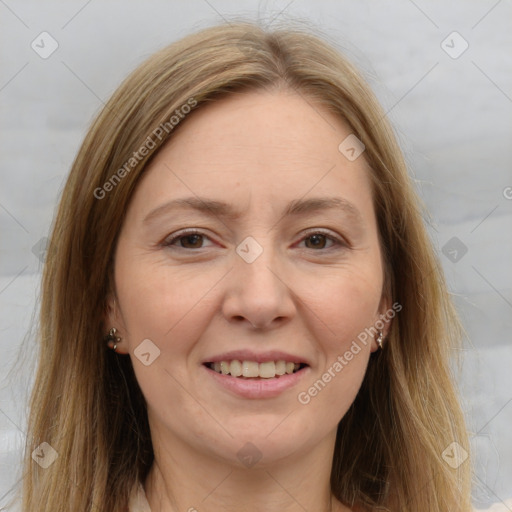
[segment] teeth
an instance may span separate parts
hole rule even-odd
[[[262,378],[274,378],[276,373],[275,370],[275,362],[271,361],[267,362],[261,363],[259,365],[259,376]]]
[[[235,377],[239,377],[243,374],[243,370],[242,365],[239,360],[235,360],[231,362],[230,367],[230,371],[231,375]]]
[[[286,372],[286,362],[281,360],[275,363],[275,371],[276,375],[284,375]]]
[[[242,366],[242,375],[245,377],[258,377],[259,375],[259,366],[257,362],[243,361]]]
[[[274,378],[286,374],[292,374],[300,368],[300,363],[287,362],[283,360],[259,363],[252,361],[244,361],[234,360],[232,361],[224,361],[212,363],[211,368],[218,373],[225,375],[231,375],[235,377],[258,378]]]

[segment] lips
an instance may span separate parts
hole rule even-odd
[[[235,397],[239,398],[255,400],[256,399],[270,399],[279,397],[294,388],[298,387],[300,382],[303,382],[311,372],[311,367],[303,363],[295,363],[288,361],[293,364],[293,374],[286,373],[282,375],[275,375],[272,379],[270,369],[266,372],[265,366],[263,366],[263,373],[260,373],[261,364],[270,363],[268,360],[262,363],[252,360],[245,360],[248,364],[248,372],[253,371],[250,366],[257,365],[258,371],[258,376],[254,377],[244,377],[243,375],[236,377],[230,374],[226,374],[218,372],[211,368],[212,365],[221,365],[223,361],[209,362],[208,361],[201,365],[208,382],[214,383],[215,389],[223,390]],[[229,371],[234,361],[239,361],[242,366],[243,373],[244,360],[232,360],[226,359],[225,362],[230,364]],[[295,369],[295,365],[299,365],[299,369]],[[227,371],[227,366],[224,366],[224,371]],[[278,359],[277,361],[286,361]],[[271,363],[275,365],[275,361]]]

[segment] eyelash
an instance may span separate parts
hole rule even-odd
[[[333,242],[332,247],[317,249],[309,249],[314,251],[318,251],[322,250],[326,251],[338,248],[347,248],[348,244],[340,238],[336,237],[325,231],[317,229],[307,233],[300,241],[301,242],[315,235],[322,235]],[[170,239],[167,239],[161,244],[165,247],[181,250],[197,251],[204,248],[202,247],[195,249],[190,249],[183,247],[173,247],[173,244],[183,238],[194,235],[199,235],[209,239],[207,235],[202,232],[195,229],[191,229],[180,232]]]

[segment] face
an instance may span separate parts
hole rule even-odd
[[[108,319],[123,339],[117,351],[130,354],[138,382],[146,398],[152,437],[166,440],[177,449],[188,450],[240,466],[244,454],[261,457],[260,465],[289,459],[322,446],[332,448],[337,425],[355,398],[364,376],[371,351],[378,349],[374,337],[362,334],[377,323],[390,304],[383,294],[383,268],[369,176],[363,155],[351,162],[337,148],[352,131],[329,112],[289,91],[239,93],[195,111],[150,163],[130,203],[115,254],[116,303]]]

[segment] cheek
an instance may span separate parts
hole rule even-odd
[[[322,354],[320,367],[314,369],[313,375],[302,387],[296,400],[306,409],[304,413],[312,419],[322,417],[326,426],[339,422],[354,401],[365,375],[371,350],[372,335],[369,329],[374,324],[381,297],[381,281],[371,265],[366,271],[362,266],[357,269],[340,271],[331,279],[325,281],[323,292],[316,301],[314,308],[318,312],[317,333],[318,347]]]
[[[365,274],[361,271],[357,273],[347,271],[326,282],[322,296],[315,304],[315,310],[318,311],[317,333],[316,337],[321,354],[319,367],[313,369],[311,377],[301,387],[297,396],[298,403],[304,408],[303,413],[310,421],[315,422],[321,417],[326,431],[341,420],[355,399],[365,375],[371,350],[372,337],[364,331],[372,327],[380,300],[379,280],[373,280],[373,274]]]
[[[183,392],[183,386],[188,380],[187,358],[210,321],[209,314],[211,306],[207,292],[219,280],[197,272],[178,270],[157,260],[140,255],[135,258],[119,259],[116,263],[116,276],[117,290],[126,331],[122,341],[126,340],[136,377],[148,404],[148,408],[166,424],[173,425],[176,431],[180,430],[178,416],[199,417],[201,411],[194,400],[190,400],[189,394]],[[154,343],[160,352],[153,362],[146,366],[138,359],[136,350],[142,341],[147,339]],[[172,402],[174,412],[177,408],[181,413],[177,415],[165,407]]]
[[[116,283],[130,349],[134,349],[141,340],[147,338],[154,340],[161,350],[165,349],[165,343],[173,339],[173,350],[180,350],[180,340],[185,339],[182,335],[186,332],[189,338],[193,335],[193,331],[201,329],[201,316],[197,312],[208,303],[207,290],[213,287],[216,281],[207,275],[175,268],[157,261],[150,261],[142,256],[133,260],[117,261],[116,266]]]
[[[310,295],[309,303],[318,316],[319,323],[323,324],[326,335],[324,339],[332,356],[332,350],[337,354],[345,352],[356,337],[367,328],[372,326],[377,314],[381,297],[382,280],[373,265],[366,268],[362,267],[338,269],[336,273],[323,280],[315,296]]]

